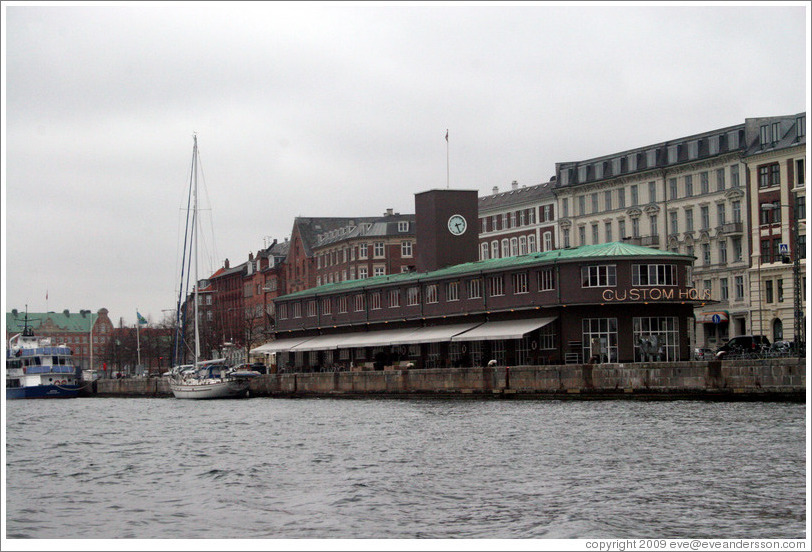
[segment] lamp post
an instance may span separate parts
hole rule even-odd
[[[777,202],[773,203],[762,204],[761,209],[765,211],[777,210],[785,206],[792,217],[793,223],[792,227],[793,261],[794,319],[794,346],[799,358],[801,357],[801,344],[804,337],[802,331],[805,318],[801,311],[801,303],[802,287],[800,271],[800,256],[799,221],[797,212],[792,213],[793,206],[782,204]],[[797,207],[797,192],[795,195],[795,203]]]

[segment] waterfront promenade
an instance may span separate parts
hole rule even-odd
[[[782,358],[781,359],[658,363],[581,364],[538,366],[453,368],[410,370],[385,370],[356,372],[289,373],[262,375],[251,382],[250,395],[273,397],[408,397],[419,396],[487,398],[558,398],[581,399],[608,398],[626,399],[645,398],[676,399],[689,398],[714,400],[775,399],[804,401],[806,393],[806,359]],[[172,396],[165,377],[98,380],[90,393],[99,396]]]

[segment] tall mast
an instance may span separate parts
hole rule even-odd
[[[193,217],[193,231],[192,238],[194,250],[194,262],[195,266],[194,277],[195,290],[194,295],[194,324],[195,342],[194,363],[195,369],[197,367],[200,354],[198,304],[199,275],[198,274],[198,241],[197,237],[198,227],[198,155],[197,138],[195,133],[194,138],[194,153],[193,157],[194,171],[194,194]]]

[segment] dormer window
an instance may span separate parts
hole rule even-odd
[[[708,141],[709,145],[709,151],[710,155],[717,155],[720,150],[720,136],[711,136]]]
[[[805,115],[796,118],[796,137],[799,139],[805,138]]]
[[[771,134],[772,142],[777,142],[779,141],[781,136],[780,127],[780,122],[774,122],[772,125],[772,130]]]
[[[612,170],[613,176],[619,175],[620,174],[622,169],[621,158],[616,158],[612,160]]]
[[[602,179],[604,170],[603,172],[604,167],[602,162],[601,162],[594,164],[594,169],[595,179]]]
[[[398,231],[401,232],[408,232],[409,228],[409,222],[407,221],[399,221],[398,224]]]
[[[688,153],[689,159],[697,159],[699,152],[699,140],[689,142],[688,147]]]
[[[561,169],[560,173],[560,177],[561,185],[564,186],[568,185],[569,181],[569,177],[570,173],[569,169]]]
[[[633,154],[629,154],[627,158],[627,163],[628,171],[632,172],[637,170],[637,155],[638,154],[634,153]]]
[[[584,182],[586,181],[587,177],[588,167],[584,165],[585,166],[580,166],[578,169],[578,174],[579,182],[583,183]]]
[[[735,150],[739,148],[739,131],[732,131],[727,134],[728,140],[728,150],[731,151]]]
[[[646,155],[647,164],[647,168],[651,168],[656,166],[656,149],[652,149],[647,152]]]
[[[668,155],[668,163],[671,164],[676,163],[678,159],[679,145],[672,145],[668,147],[667,153]]]
[[[760,144],[762,147],[768,145],[770,142],[770,129],[769,125],[761,125],[760,130]]]

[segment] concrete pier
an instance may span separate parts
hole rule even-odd
[[[441,397],[593,399],[604,398],[631,399],[677,399],[740,400],[751,399],[804,401],[806,396],[805,373],[805,359],[782,358],[767,360],[713,361],[693,362],[604,364],[589,365],[577,364],[541,366],[453,368],[413,370],[271,374],[260,376],[251,382],[250,396],[285,397],[402,397],[425,396]],[[172,397],[166,378],[132,378],[115,380],[98,380],[95,396],[150,397]]]

